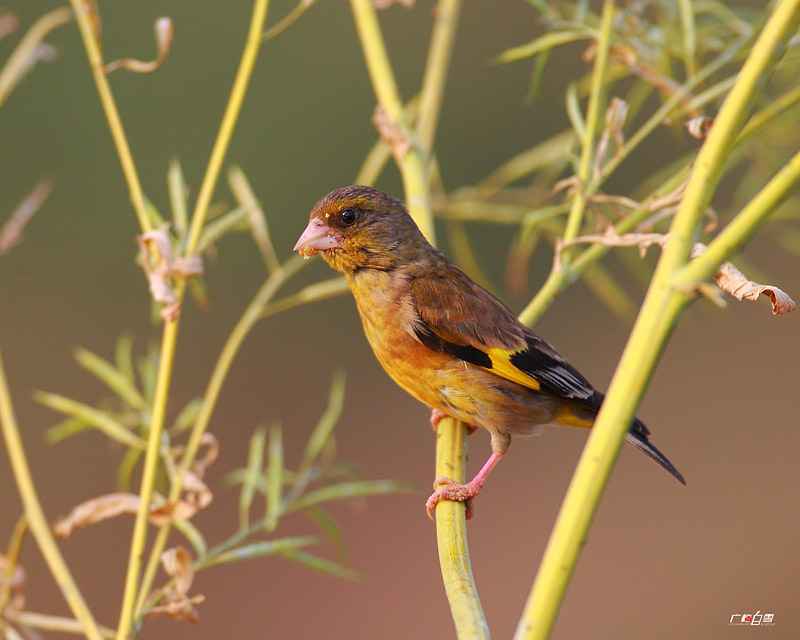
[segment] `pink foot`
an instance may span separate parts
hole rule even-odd
[[[439,477],[434,482],[434,493],[427,499],[426,506],[428,515],[433,521],[436,507],[441,500],[464,502],[466,511],[465,516],[468,520],[472,518],[473,512],[472,500],[481,490],[487,477],[503,456],[503,453],[493,452],[478,474],[469,482],[465,484],[459,484],[446,477]]]
[[[448,415],[440,410],[435,408],[431,408],[431,413],[430,422],[432,427],[435,432],[438,430],[438,425],[442,419],[448,417]],[[469,424],[471,425],[467,425],[468,435],[472,435],[478,428],[477,425],[473,425]]]
[[[435,491],[428,499],[426,503],[426,508],[429,518],[435,521],[434,513],[437,505],[441,500],[447,500],[465,503],[465,516],[467,520],[471,519],[474,513],[473,506],[473,498],[478,495],[483,485],[482,481],[478,483],[474,480],[464,484],[455,483],[454,481],[446,477],[440,477],[435,480],[434,485]]]
[[[435,432],[438,430],[438,425],[441,420],[448,416],[440,410],[435,408],[431,408],[431,413],[430,422],[432,427]]]

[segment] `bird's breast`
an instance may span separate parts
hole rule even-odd
[[[348,278],[363,325],[366,337],[380,363],[395,382],[422,402],[432,406],[440,406],[439,394],[436,389],[441,383],[436,380],[436,372],[448,366],[451,360],[449,356],[433,352],[422,345],[414,334],[414,327],[418,320],[405,279],[396,273],[373,270],[362,270]]]

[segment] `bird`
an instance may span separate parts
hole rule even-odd
[[[332,190],[312,208],[308,225],[293,248],[306,258],[318,253],[331,268],[343,273],[353,295],[368,342],[382,367],[399,386],[432,409],[433,429],[445,415],[470,425],[471,432],[481,427],[490,433],[491,456],[472,480],[462,485],[447,477],[437,478],[426,506],[431,519],[440,500],[465,501],[467,517],[472,517],[472,500],[480,492],[489,474],[508,451],[512,436],[533,434],[543,427],[555,425],[591,428],[605,396],[548,344],[518,320],[505,304],[478,284],[428,242],[400,200],[371,186],[355,185]],[[634,418],[625,439],[685,485],[683,475],[649,440],[650,431],[639,418]]]

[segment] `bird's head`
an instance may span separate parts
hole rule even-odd
[[[402,203],[397,199],[379,190],[370,187],[357,185],[338,189],[328,194],[316,204],[311,213],[309,224],[294,247],[302,256],[307,257],[319,253],[332,268],[348,273],[363,268],[388,270],[415,259],[416,253],[428,244]]]

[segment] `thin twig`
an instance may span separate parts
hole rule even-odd
[[[102,634],[67,566],[54,539],[38,498],[20,436],[2,361],[0,355],[0,425],[14,476],[31,531],[38,544],[43,556],[67,603],[89,640],[102,640]]]

